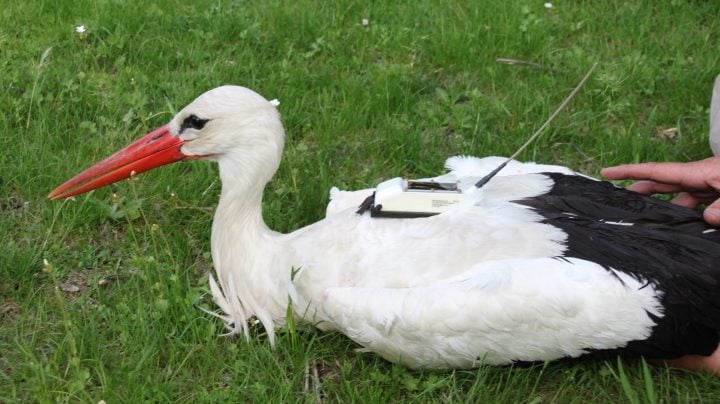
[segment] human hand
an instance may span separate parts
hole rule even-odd
[[[710,224],[720,227],[720,157],[712,157],[707,159],[684,163],[648,163],[623,165],[602,169],[601,175],[611,180],[626,179],[632,179],[639,180],[628,187],[630,190],[644,194],[667,193],[679,193],[671,202],[687,207],[694,208],[703,203],[708,204],[704,212],[704,219]]]

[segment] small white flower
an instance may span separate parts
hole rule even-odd
[[[280,101],[278,99],[274,99],[270,101],[269,101],[271,105],[272,105],[276,107],[280,105]]]
[[[79,34],[84,34],[86,31],[86,27],[84,25],[80,25],[75,27],[75,32]]]
[[[544,3],[544,7],[547,9],[549,9],[553,8],[553,4],[549,2],[545,2],[547,3]]]
[[[363,18],[361,22],[363,26],[368,26],[369,24],[369,19],[367,18]]]
[[[43,266],[42,271],[46,273],[52,273],[54,268],[53,267],[46,258],[43,258]]]

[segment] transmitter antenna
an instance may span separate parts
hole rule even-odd
[[[477,188],[481,188],[486,184],[511,161],[516,157],[528,146],[539,137],[541,133],[545,130],[550,123],[566,105],[579,91],[588,79],[598,64],[596,61],[591,67],[582,79],[573,90],[546,121],[518,150],[499,166],[487,175],[478,181],[475,185]]]

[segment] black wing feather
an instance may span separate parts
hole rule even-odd
[[[660,318],[654,318],[657,324],[648,340],[632,341],[620,349],[591,352],[595,357],[620,354],[639,355],[668,359],[688,354],[709,355],[718,347],[720,332],[720,229],[707,224],[699,211],[682,207],[617,187],[609,183],[578,176],[555,173],[544,173],[554,181],[553,188],[547,194],[514,202],[533,209],[544,218],[544,222],[562,229],[568,236],[564,256],[578,258],[595,262],[610,270],[622,271],[651,284],[663,293],[661,300],[665,314]],[[622,304],[622,302],[608,302],[608,304]]]

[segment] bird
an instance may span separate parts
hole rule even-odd
[[[180,160],[208,159],[217,163],[222,184],[211,232],[211,250],[215,274],[208,277],[209,289],[229,334],[242,334],[249,339],[248,321],[255,318],[265,327],[270,346],[275,344],[275,330],[286,324],[288,313],[324,331],[336,331],[389,361],[413,368],[460,368],[580,358],[604,358],[618,356],[670,359],[688,355],[710,355],[720,343],[720,230],[704,222],[700,212],[641,195],[559,166],[512,162],[505,171],[480,188],[473,184],[503,158],[452,157],[446,162],[450,172],[437,178],[455,178],[465,199],[438,215],[415,218],[379,218],[358,210],[358,202],[372,190],[346,192],[335,189],[324,219],[284,235],[267,227],[262,212],[263,190],[280,165],[285,135],[277,105],[248,88],[229,85],[210,89],[186,106],[167,123],[59,186],[48,195],[53,200],[71,197]]]

